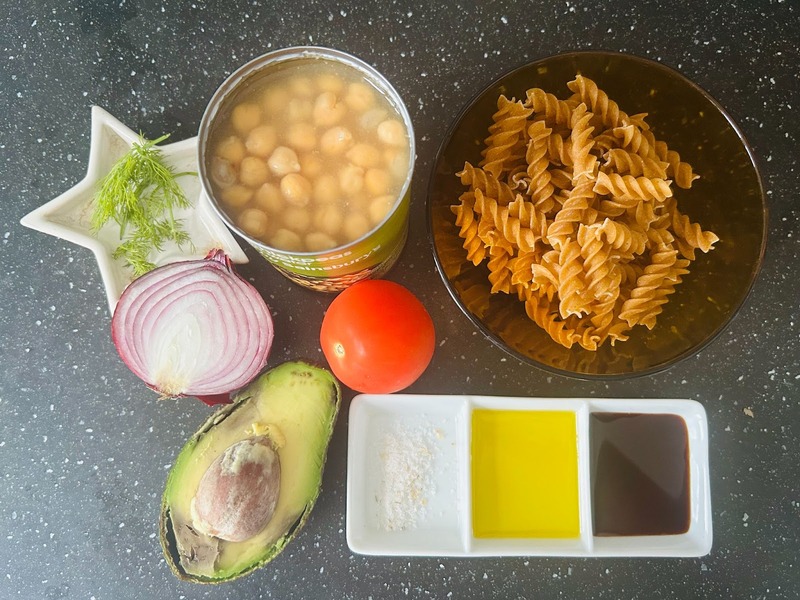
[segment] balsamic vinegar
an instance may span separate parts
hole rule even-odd
[[[591,413],[590,426],[592,504],[594,535],[599,536],[632,536],[681,534],[687,532],[690,524],[690,493],[688,436],[685,422],[680,416],[668,414],[618,413]]]

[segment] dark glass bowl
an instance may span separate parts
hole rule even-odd
[[[716,337],[737,313],[751,289],[761,265],[766,242],[767,209],[762,185],[752,152],[738,127],[724,109],[702,89],[670,68],[652,61],[619,53],[590,51],[557,55],[527,64],[500,77],[475,97],[459,115],[440,148],[431,178],[427,203],[429,233],[438,270],[455,302],[489,340],[526,363],[558,373],[585,378],[620,378],[660,371],[695,353]],[[527,316],[518,296],[491,292],[485,262],[475,266],[467,260],[451,208],[465,189],[456,175],[467,160],[477,166],[499,94],[524,99],[527,88],[540,87],[564,99],[569,93],[565,85],[579,73],[594,80],[628,114],[646,112],[649,127],[701,175],[690,189],[677,192],[680,211],[720,237],[713,251],[698,256],[657,319],[654,329],[634,326],[628,341],[602,345],[597,351],[588,351],[576,344],[569,350],[555,342]]]

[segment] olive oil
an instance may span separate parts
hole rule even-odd
[[[525,411],[476,409],[472,412],[471,461],[472,491],[472,523],[474,536],[478,538],[577,538],[580,533],[576,415],[570,411]]]
[[[598,536],[631,536],[680,534],[688,531],[690,520],[689,450],[686,423],[680,416],[668,414],[599,413],[591,413],[590,427],[592,501],[594,534]]]

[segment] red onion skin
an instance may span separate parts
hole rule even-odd
[[[274,334],[272,328],[272,320],[270,312],[263,299],[251,284],[237,274],[232,266],[230,260],[221,249],[212,249],[204,259],[196,261],[198,268],[203,268],[203,264],[207,261],[215,261],[223,266],[225,271],[236,278],[247,287],[252,289],[253,295],[247,297],[250,302],[257,298],[256,303],[263,311],[261,318],[265,321],[267,333],[259,344],[258,355],[253,354],[247,366],[254,372],[249,380],[253,379],[266,365]],[[231,389],[224,392],[204,394],[191,391],[177,394],[172,393],[166,394],[154,384],[145,380],[129,362],[121,348],[125,348],[136,354],[137,365],[141,365],[143,359],[135,352],[139,349],[122,341],[125,334],[123,324],[118,323],[119,319],[112,319],[112,339],[123,361],[138,376],[144,380],[146,385],[163,396],[172,397],[182,397],[193,396],[210,406],[231,403],[231,393],[247,384],[237,385]],[[164,283],[167,279],[156,283]],[[117,317],[116,309],[113,317]],[[117,306],[122,303],[122,297]],[[139,299],[134,298],[134,303]],[[125,315],[128,319],[131,315]]]
[[[224,393],[226,394],[208,395],[201,395],[195,396],[196,398],[204,403],[209,406],[213,406],[223,404],[232,404],[231,393]]]

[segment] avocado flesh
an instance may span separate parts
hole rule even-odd
[[[221,409],[210,418],[182,449],[169,475],[163,499],[161,524],[162,542],[167,562],[179,578],[210,583],[233,579],[260,567],[278,554],[304,523],[318,495],[328,446],[340,401],[340,391],[335,379],[328,371],[297,362],[290,362],[275,368],[261,376],[238,394],[232,404]],[[225,541],[197,532],[192,526],[191,502],[207,469],[227,448],[243,439],[267,434],[275,444],[281,465],[280,490],[274,514],[261,532],[242,542]]]

